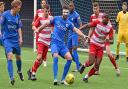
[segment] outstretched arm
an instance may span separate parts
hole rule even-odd
[[[85,39],[87,38],[87,36],[83,34],[80,30],[74,27],[73,31],[74,31],[81,37]]]

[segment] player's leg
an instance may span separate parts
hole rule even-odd
[[[119,54],[120,48],[120,44],[122,41],[122,32],[118,32],[117,41],[116,54],[116,59],[114,60],[119,60]]]
[[[7,68],[8,72],[11,82],[11,83],[13,86],[15,82],[14,77],[13,66],[13,62],[12,57],[13,59],[13,52],[12,54],[13,50],[11,46],[12,45],[8,40],[4,40],[3,43],[6,55],[7,59]]]
[[[62,76],[61,81],[64,81],[66,76],[68,72],[72,61],[72,57],[67,47],[66,46],[62,46],[62,49],[60,51],[60,56],[64,57],[67,61],[64,67],[63,75]]]
[[[20,54],[21,56],[21,49],[19,45],[18,44],[14,46],[13,49],[13,53],[17,54],[15,55],[16,59],[17,71],[18,74],[22,82],[23,80],[24,82],[24,78],[22,72],[22,62]]]
[[[79,71],[80,65],[79,58],[77,50],[78,44],[78,35],[74,35],[73,37],[72,35],[72,56],[76,64],[76,68],[78,72]]]
[[[110,50],[110,44],[108,44],[110,43],[106,44],[106,51],[107,55],[109,58],[114,67],[116,71],[117,76],[121,75],[120,74],[120,71],[118,66],[113,55],[112,54]]]
[[[128,30],[126,33],[125,31],[124,40],[126,47],[126,60],[128,63]]]
[[[96,58],[95,56],[96,60],[95,58],[95,64],[91,70],[90,70],[88,74],[87,73],[83,79],[84,82],[88,82],[88,78],[95,74],[96,71],[98,71],[102,60],[103,52],[103,48],[99,47],[100,48],[96,47],[98,48],[96,52]]]
[[[28,79],[30,79],[34,81],[35,80],[37,80],[36,75],[36,73],[39,67],[42,63],[42,56],[44,49],[45,46],[41,43],[38,43],[37,46],[37,56],[34,62],[34,64],[33,64],[31,69],[27,71],[29,72],[27,72],[28,74]]]
[[[43,66],[46,67],[47,67],[47,56],[48,50],[48,46],[45,46],[45,50],[43,52],[42,56],[43,62]]]
[[[81,66],[79,70],[80,74],[82,74],[83,73],[85,68],[90,66],[94,64],[96,55],[96,46],[92,44],[90,44],[89,51],[89,56],[88,60],[86,60],[84,64]]]
[[[58,52],[59,50],[57,49],[59,49],[57,45],[58,44],[52,43],[51,44],[51,50],[53,58],[53,67],[54,81],[54,85],[58,85],[58,79],[57,81],[58,73],[58,56],[59,58]]]

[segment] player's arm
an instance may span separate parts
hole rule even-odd
[[[80,30],[75,27],[73,29],[74,33],[75,32],[81,37],[85,39],[87,38],[87,36],[83,34]]]
[[[96,26],[98,22],[99,21],[93,21],[95,22],[91,22],[87,24],[85,24],[81,27],[78,29],[80,30],[93,27],[97,27]]]
[[[45,23],[43,25],[39,26],[37,30],[36,31],[36,32],[40,32],[41,31],[46,27],[51,24],[50,21],[51,20],[49,20],[45,21]]]
[[[32,24],[32,26],[38,17],[38,13],[36,11],[36,13],[33,20]]]
[[[117,27],[120,20],[120,11],[117,16],[115,24],[115,29]]]
[[[20,47],[23,43],[22,31],[20,27],[18,31],[19,37],[19,39]]]
[[[22,31],[21,26],[22,28],[22,23],[20,19],[19,20],[19,24],[18,29],[19,27],[18,31],[19,37],[19,41],[20,47],[23,43]]]
[[[111,44],[115,43],[114,42],[113,37],[114,39],[114,31],[112,27],[111,29],[108,36],[109,38],[110,45]]]
[[[44,24],[39,27],[38,28],[36,31],[36,32],[40,32],[41,31],[46,27],[49,25],[53,25],[54,23],[55,17],[52,19],[48,20],[44,22]]]
[[[77,22],[81,28],[82,25],[82,22],[80,16],[78,16],[77,18]]]
[[[40,24],[40,17],[36,18],[38,19],[33,23],[32,29],[35,31],[36,31]]]

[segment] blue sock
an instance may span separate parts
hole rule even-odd
[[[58,68],[58,57],[55,57],[53,60],[53,68],[54,76],[54,80],[57,80]]]
[[[69,70],[72,60],[67,60],[67,61],[64,67],[64,71],[62,76],[62,80],[61,78],[62,82],[65,78]]]
[[[73,58],[76,64],[76,66],[77,70],[79,70],[80,64],[78,55],[77,50],[73,50],[72,55]]]
[[[12,60],[7,60],[7,66],[9,75],[11,80],[15,79],[14,78],[13,73],[13,64]]]
[[[19,72],[21,72],[21,68],[22,64],[21,60],[16,60],[17,68]]]

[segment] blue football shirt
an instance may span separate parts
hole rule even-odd
[[[49,22],[54,25],[54,29],[52,35],[52,39],[55,40],[60,41],[58,42],[63,42],[64,44],[64,39],[67,31],[72,30],[73,32],[74,26],[67,18],[66,20],[61,17],[63,16],[56,16],[53,18],[54,19]]]
[[[19,37],[18,32],[19,28],[23,27],[22,26],[21,19],[20,20],[20,16],[21,15],[17,14],[15,16],[11,14],[11,10],[9,10],[5,11],[2,15],[2,18],[1,25],[3,29],[3,39],[10,39],[15,42],[16,42],[20,41],[18,39]]]

